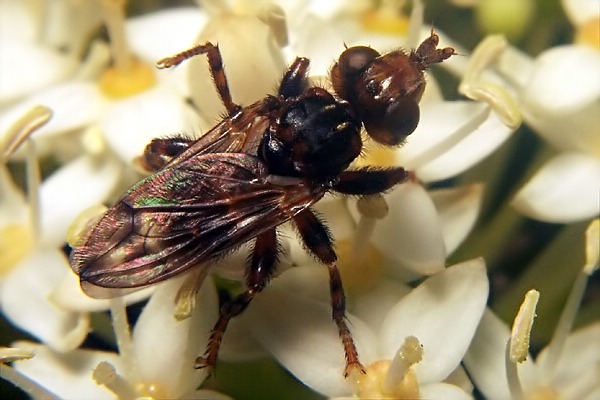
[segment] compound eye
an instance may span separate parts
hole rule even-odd
[[[338,63],[341,73],[345,76],[351,76],[359,73],[372,61],[381,55],[377,51],[369,47],[363,46],[355,46],[347,49],[341,54]]]
[[[420,117],[420,112],[418,103],[411,99],[401,99],[390,104],[385,111],[383,118],[379,115],[374,115],[366,116],[364,122],[367,133],[378,143],[389,146],[394,146],[402,143],[417,127]]]

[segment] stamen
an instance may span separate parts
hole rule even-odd
[[[196,305],[196,300],[199,289],[208,274],[209,268],[196,268],[189,273],[177,293],[175,299],[176,307],[174,317],[179,321],[189,318]]]
[[[533,323],[537,303],[539,299],[539,292],[535,290],[531,290],[526,293],[525,298],[514,321],[511,336],[507,343],[506,348],[505,365],[509,389],[513,399],[523,399],[524,395],[517,368],[517,364],[525,361],[527,357],[528,353],[530,338],[530,334]]]
[[[11,383],[29,395],[30,398],[39,399],[60,400],[60,398],[33,380],[22,374],[10,366],[0,363],[0,376],[5,380]]]
[[[29,218],[34,241],[37,241],[40,235],[40,217],[39,194],[39,189],[41,181],[41,175],[39,163],[37,156],[35,143],[32,139],[27,140],[26,153],[26,168],[28,205],[29,213]]]
[[[133,354],[131,335],[126,313],[125,304],[122,297],[117,297],[110,300],[110,305],[111,317],[114,331],[120,356],[123,361],[124,372],[130,379],[130,381],[137,381],[137,375],[134,364],[133,358]]]
[[[386,393],[397,393],[400,384],[404,383],[406,377],[413,365],[421,361],[423,356],[423,349],[417,338],[413,336],[409,336],[405,340],[403,344],[391,364],[388,372],[383,383],[383,388]],[[418,397],[418,383],[415,388],[417,389],[416,398]],[[405,388],[404,387],[402,391],[403,393]]]
[[[90,207],[81,212],[73,221],[69,227],[67,233],[66,242],[73,248],[80,247],[83,245],[89,231],[101,218],[107,210],[106,206],[99,204]]]
[[[34,107],[22,116],[13,124],[8,128],[0,145],[0,150],[1,160],[3,163],[7,161],[10,156],[37,130],[48,122],[52,116],[52,112],[49,108],[39,105]]]
[[[112,57],[115,65],[105,71],[100,80],[100,87],[107,96],[115,98],[120,98],[130,96],[143,91],[154,85],[155,81],[154,69],[147,65],[133,58],[127,46],[124,29],[124,24],[125,16],[124,11],[126,0],[103,0],[101,1],[105,24],[109,34]]]
[[[102,0],[101,3],[104,20],[105,25],[109,35],[112,55],[114,62],[118,70],[127,70],[131,68],[132,59],[125,37],[124,26],[125,14],[124,10],[128,0]]]
[[[586,231],[586,263],[581,271],[576,278],[570,293],[567,299],[554,333],[550,343],[547,348],[548,353],[542,368],[543,373],[541,375],[542,383],[547,384],[552,380],[559,360],[564,350],[566,340],[571,330],[581,303],[589,277],[598,267],[599,263],[600,243],[600,218],[591,222]]]
[[[501,86],[491,82],[482,79],[482,75],[489,66],[497,62],[498,58],[507,47],[508,43],[504,37],[500,35],[493,35],[485,38],[476,48],[471,57],[467,70],[459,87],[459,92],[469,98],[475,100],[482,101],[490,105],[504,124],[513,129],[518,128],[522,122],[522,116],[516,100]]]
[[[422,359],[423,350],[418,340],[414,337],[407,337],[393,360],[380,360],[370,364],[367,368],[367,373],[360,376],[357,382],[357,394],[359,398],[366,399],[382,398],[405,399],[419,399],[419,385],[416,375],[411,367]]]
[[[359,292],[367,290],[373,287],[381,276],[383,258],[380,252],[372,243],[370,239],[375,228],[377,219],[384,218],[388,212],[388,206],[382,195],[361,197],[358,201],[356,206],[361,216],[351,239],[344,239],[336,241],[336,251],[339,257],[339,267],[346,289],[350,292]]]
[[[533,324],[537,303],[539,299],[539,292],[533,289],[526,293],[525,298],[513,323],[510,341],[510,361],[514,363],[522,363],[527,359],[530,341],[530,334]]]
[[[97,384],[104,386],[122,400],[133,400],[138,397],[135,390],[126,379],[117,373],[114,367],[109,362],[101,361],[94,370],[92,377]]]
[[[8,363],[10,362],[24,360],[33,358],[34,354],[32,350],[18,348],[0,347],[0,364]]]

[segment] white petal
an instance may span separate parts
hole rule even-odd
[[[196,41],[200,43],[210,41],[219,45],[233,101],[238,104],[248,105],[263,98],[273,91],[280,79],[285,68],[285,60],[272,32],[268,26],[255,17],[248,16],[242,17],[228,14],[212,19],[205,27]],[[189,61],[189,83],[194,103],[198,106],[206,120],[212,123],[221,120],[221,116],[225,110],[220,99],[217,95],[212,77],[205,57],[197,57]]]
[[[372,236],[372,243],[388,258],[395,261],[404,268],[422,275],[429,275],[441,270],[445,267],[445,252],[440,223],[436,210],[430,197],[421,185],[413,182],[406,182],[385,196],[389,206],[389,212],[386,217],[378,221]]]
[[[599,17],[600,11],[597,0],[561,0],[561,3],[565,12],[571,21],[575,25],[579,25],[595,18],[598,19]]]
[[[73,73],[77,65],[75,60],[52,50],[33,43],[22,42],[3,39],[0,43],[0,86],[0,102],[4,103],[16,100],[26,95],[63,80]]]
[[[536,60],[531,80],[527,85],[522,99],[525,119],[542,136],[558,147],[567,150],[572,149],[590,153],[600,158],[600,118],[596,117],[600,114],[600,76],[597,72],[600,68],[600,53],[590,47],[572,45],[552,48],[544,53]]]
[[[88,321],[86,316],[82,314],[68,311],[60,308],[49,301],[48,297],[53,287],[58,283],[69,266],[65,257],[59,250],[47,249],[34,252],[13,269],[4,282],[2,296],[2,308],[7,318],[22,329],[38,338],[58,351],[66,351],[77,347],[86,338],[88,331]]]
[[[234,400],[229,396],[212,390],[206,389],[201,389],[185,394],[182,398],[190,400]]]
[[[139,372],[143,381],[155,384],[170,398],[177,398],[195,388],[204,380],[207,370],[197,370],[193,368],[196,357],[203,354],[213,325],[217,319],[218,311],[217,295],[212,284],[208,279],[202,286],[196,300],[196,306],[190,318],[179,322],[174,318],[175,308],[175,297],[183,281],[187,277],[183,276],[168,281],[157,287],[136,324],[133,334],[133,355]]]
[[[484,263],[480,258],[463,263],[458,264],[432,276],[415,289],[392,308],[382,326],[380,333],[383,358],[393,358],[407,336],[416,336],[424,348],[423,360],[414,367],[420,383],[426,383],[440,381],[447,377],[458,365],[462,359],[474,334],[486,304],[488,293],[488,282]]]
[[[7,110],[0,117],[0,129],[4,130],[11,125],[26,112],[36,105],[43,105],[51,109],[52,115],[50,121],[35,132],[34,139],[45,139],[49,136],[62,133],[81,128],[97,120],[106,106],[106,102],[96,85],[85,82],[69,82],[62,85],[53,87],[37,93],[33,95]]]
[[[90,156],[83,156],[61,168],[42,183],[40,190],[40,199],[41,233],[43,242],[55,246],[62,246],[66,239],[66,233],[71,223],[77,215],[91,206],[105,201],[119,180],[120,169],[118,163],[111,160],[101,163]]]
[[[578,382],[579,378],[597,369],[600,358],[600,323],[597,322],[578,330],[569,335],[566,340],[565,345],[555,367],[555,374],[551,378],[554,387],[558,388],[574,390],[576,388],[568,388]],[[539,355],[535,362],[540,366],[540,371],[549,370],[542,365],[547,362],[548,348],[547,346]]]
[[[347,395],[353,392],[353,381],[344,379],[343,374],[345,364],[343,347],[335,325],[331,318],[331,307],[329,303],[316,301],[306,296],[299,296],[287,286],[293,280],[285,279],[291,268],[278,278],[260,294],[255,299],[242,318],[246,319],[255,337],[278,361],[301,381],[315,390],[328,396],[336,396]],[[376,355],[374,334],[358,319],[349,314],[347,320],[363,364],[374,360]]]
[[[154,138],[172,136],[176,134],[183,135],[193,138],[200,123],[198,116],[182,99],[172,92],[161,86],[158,86],[135,96],[113,102],[106,112],[106,114],[101,123],[107,142],[114,152],[118,154],[120,158],[129,164],[137,157],[142,155],[147,144]]]
[[[510,137],[513,130],[509,128],[500,121],[496,114],[492,112],[487,117],[481,124],[472,127],[472,131],[464,138],[454,146],[449,148],[440,156],[417,168],[415,171],[417,175],[422,181],[429,182],[446,179],[458,175],[474,165],[486,157],[495,150]]]
[[[19,342],[14,345],[21,348],[31,348],[35,354],[33,359],[13,363],[14,368],[62,398],[91,398],[100,400],[104,399],[111,400],[115,398],[113,393],[95,383],[92,378],[92,371],[101,361],[107,361],[117,368],[120,364],[117,354],[113,353],[77,349],[66,354],[58,354],[51,351],[48,347],[36,344],[24,342]]]
[[[433,399],[456,400],[466,400],[473,399],[472,395],[464,391],[457,386],[445,383],[433,383],[429,384],[423,385],[419,388],[420,394],[420,398],[425,399]]]
[[[438,157],[465,137],[487,118],[490,110],[482,103],[467,101],[447,101],[445,102],[433,102],[422,105],[419,124],[414,132],[409,136],[405,145],[398,150],[399,165],[404,165],[407,169],[413,170]]]
[[[437,209],[440,220],[447,254],[451,254],[462,242],[470,232],[475,223],[478,216],[481,204],[483,192],[483,185],[479,184],[471,185],[449,189],[443,189],[430,191],[431,197]]]
[[[350,297],[348,303],[352,313],[365,322],[373,331],[378,332],[382,323],[386,317],[389,309],[390,309],[412,290],[409,286],[394,280],[382,280],[377,286],[365,293],[362,293],[354,298]]]
[[[239,318],[234,318],[229,324],[223,339],[219,353],[219,358],[225,361],[234,362],[244,362],[268,357],[270,355],[255,338],[251,332],[250,329],[243,319]]]
[[[198,8],[194,7],[181,7],[161,10],[161,11],[128,19],[126,23],[126,30],[127,40],[133,51],[142,56],[144,60],[152,64],[161,59],[175,54],[187,49],[187,46],[193,46],[195,39],[207,20],[207,15]]]
[[[2,1],[0,4],[0,41],[9,38],[14,41],[23,42],[32,42],[38,38],[39,33],[38,24],[35,18],[34,10],[32,8],[33,5],[26,2],[16,1]]]
[[[484,394],[485,398],[492,400],[501,400],[511,398],[506,377],[505,356],[505,348],[510,336],[510,331],[508,326],[490,311],[486,310],[468,351],[464,358],[464,363],[477,388]],[[535,366],[529,356],[526,361],[519,366],[519,376],[525,387],[532,387],[537,382]]]
[[[600,160],[580,153],[563,153],[553,158],[540,169],[534,176],[516,195],[512,203],[517,210],[533,218],[545,221],[563,223],[592,218],[600,213]]]
[[[110,307],[110,300],[106,299],[97,299],[87,296],[81,289],[79,278],[70,268],[61,280],[53,290],[50,296],[52,302],[60,307],[71,311],[84,312],[107,311]],[[153,286],[127,295],[123,298],[126,304],[132,304],[140,301],[148,297],[154,291],[155,287]]]
[[[125,26],[127,40],[132,50],[150,65],[154,65],[157,61],[185,50],[196,44],[195,40],[207,20],[207,15],[199,9],[194,7],[181,7],[162,10],[158,12],[128,19]],[[187,83],[187,76],[189,63],[184,63],[175,69],[167,71],[157,71],[157,76],[166,83],[174,86],[184,96],[189,96],[189,91]]]

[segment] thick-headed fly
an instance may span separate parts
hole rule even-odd
[[[240,314],[274,274],[278,256],[277,226],[289,220],[293,221],[305,247],[328,268],[333,318],[344,347],[346,361],[345,376],[355,367],[364,372],[345,318],[345,299],[332,238],[325,225],[310,208],[329,191],[352,195],[374,195],[388,190],[407,179],[408,173],[400,167],[386,169],[372,168],[347,169],[362,150],[361,131],[364,125],[367,134],[378,143],[389,146],[399,145],[416,128],[419,118],[419,102],[425,87],[424,71],[429,65],[441,62],[456,53],[452,48],[437,48],[439,38],[434,32],[412,52],[397,50],[382,55],[370,47],[349,47],[341,55],[330,72],[334,93],[308,84],[309,59],[298,57],[284,74],[277,93],[244,108],[232,101],[218,46],[206,43],[159,62],[159,68],[169,68],[197,55],[206,54],[215,85],[227,111],[227,117],[196,141],[183,138],[155,139],[148,145],[142,158],[145,167],[156,172],[132,186],[106,213],[72,252],[70,260],[73,269],[80,277],[82,289],[92,297],[105,297],[105,288],[129,289],[147,286],[196,268],[208,268],[211,262],[248,241],[254,241],[253,250],[245,269],[247,291],[223,303],[204,356],[196,360],[196,368],[215,366],[222,337],[231,318]]]

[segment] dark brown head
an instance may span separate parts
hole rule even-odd
[[[454,49],[450,48],[437,49],[439,38],[434,32],[415,50],[407,54],[400,49],[382,55],[370,47],[358,46],[348,48],[341,55],[331,71],[331,79],[336,93],[342,98],[349,102],[357,116],[363,121],[366,131],[374,140],[385,145],[396,145],[402,143],[406,137],[414,131],[419,121],[419,103],[425,88],[424,70],[431,64],[440,62],[455,54]]]

